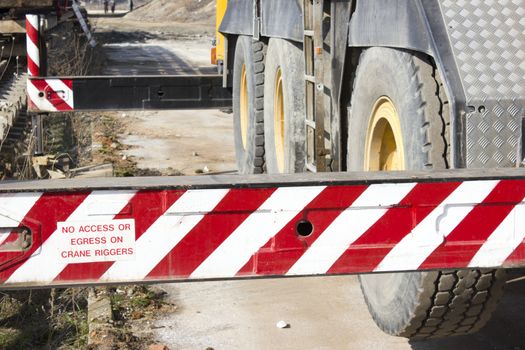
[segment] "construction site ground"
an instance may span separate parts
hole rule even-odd
[[[476,335],[414,343],[384,334],[377,328],[369,315],[356,276],[209,282],[158,285],[166,294],[163,299],[175,308],[171,311],[129,321],[137,334],[173,349],[392,349],[436,350],[441,349],[525,349],[525,339],[522,332],[525,327],[525,280],[520,278],[523,274],[518,271],[511,274],[503,301],[487,327]],[[118,140],[125,146],[121,155],[134,160],[140,170],[162,174],[190,174],[212,172],[235,172],[233,146],[232,115],[216,110],[204,111],[120,112],[112,114],[124,126]],[[108,58],[105,74],[200,74],[215,69],[208,64],[212,27],[185,23],[146,23],[134,17],[108,18],[96,17],[93,23],[99,35],[107,39],[112,36],[115,42],[104,46]],[[276,327],[279,321],[284,321],[286,328]]]

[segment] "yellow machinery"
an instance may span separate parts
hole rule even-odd
[[[227,0],[217,0],[216,5],[216,43],[212,49],[211,60],[212,64],[217,64],[222,65],[221,61],[224,62],[225,46],[225,39],[223,35],[219,32],[219,28],[223,18],[226,12],[227,4]]]

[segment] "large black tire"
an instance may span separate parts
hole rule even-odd
[[[264,89],[264,124],[266,167],[268,173],[292,173],[305,171],[305,133],[304,60],[302,49],[292,42],[277,38],[273,38],[269,41],[266,62]],[[276,115],[281,115],[283,122],[281,127],[276,120]],[[280,110],[278,114],[275,109]],[[283,134],[281,139],[279,133]]]
[[[365,166],[366,140],[373,108],[377,101],[386,97],[393,103],[398,116],[403,143],[404,169],[442,169],[447,167],[447,148],[446,97],[435,68],[428,59],[403,51],[385,48],[369,48],[361,54],[354,82],[353,93],[349,109],[348,138],[348,170],[372,170]],[[501,295],[505,280],[503,270],[467,270],[461,271],[360,275],[361,287],[370,312],[377,325],[389,334],[416,339],[434,338],[471,333],[477,331],[487,322]]]
[[[233,83],[234,138],[238,171],[243,174],[253,174],[263,173],[264,167],[264,129],[263,125],[264,81],[264,74],[266,45],[261,41],[255,41],[249,36],[239,36],[237,41],[234,60]]]

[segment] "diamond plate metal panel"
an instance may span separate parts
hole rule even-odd
[[[521,122],[522,116],[525,111],[518,101],[498,101],[494,102],[486,101],[483,107],[487,109],[467,114],[466,120],[467,130],[467,138],[466,142],[467,154],[467,167],[472,168],[512,167],[516,165],[521,143]]]
[[[486,97],[497,99],[523,98],[525,92],[525,0],[442,0],[442,9],[451,42],[462,78],[466,95],[468,100]]]
[[[442,12],[464,89],[467,105],[477,110],[466,115],[466,137],[467,167],[502,167],[515,166],[521,139],[521,125],[525,110],[525,0],[440,0]]]

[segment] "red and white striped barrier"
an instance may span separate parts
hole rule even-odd
[[[27,32],[26,40],[28,72],[29,76],[40,76],[40,59],[39,36],[40,29],[39,16],[37,15],[26,15],[26,34]]]
[[[65,112],[74,110],[73,81],[66,79],[51,78],[47,79],[28,79],[28,94],[29,98],[32,103],[31,110],[43,112]]]
[[[27,59],[28,73],[29,77],[40,76],[40,59],[39,38],[40,24],[38,15],[26,15],[26,41]],[[30,94],[33,89],[32,83],[28,80],[27,84],[28,102],[28,106],[29,110],[37,108],[34,102],[35,96]]]
[[[49,286],[53,285],[153,281],[212,279],[271,276],[315,275],[459,268],[510,267],[525,264],[525,180],[484,180],[473,181],[289,187],[152,190],[122,190],[55,193],[8,193],[0,195],[0,228],[24,227],[32,231],[33,243],[29,249],[6,253],[0,248],[0,282],[5,286]],[[7,232],[1,240],[7,240],[15,233]]]
[[[31,80],[31,77],[37,77],[41,76],[41,60],[39,43],[40,29],[39,15],[26,15],[26,29],[27,35],[26,39],[27,45],[27,60],[29,79],[27,84],[27,88],[29,109],[35,111],[49,112],[62,111],[70,111],[74,109],[72,85],[72,80],[59,79]]]

